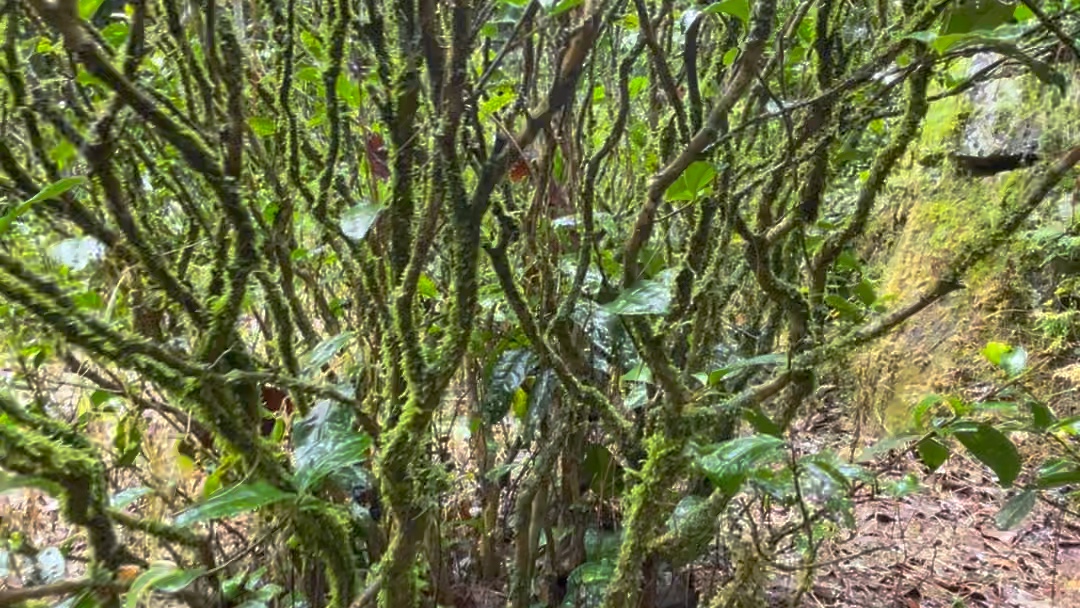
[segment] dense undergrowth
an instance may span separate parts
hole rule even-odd
[[[867,495],[915,492],[915,476],[878,476],[879,464],[913,452],[932,470],[958,451],[969,453],[1015,491],[997,517],[1002,528],[1019,524],[1040,497],[1066,509],[1069,487],[1080,480],[1074,397],[1058,385],[1076,358],[1078,226],[1069,188],[1079,156],[1074,85],[1080,24],[1076,2],[763,0],[705,3],[632,0],[361,0],[240,2],[14,0],[1,5],[0,296],[8,390],[0,399],[0,485],[38,489],[59,498],[72,535],[61,556],[84,564],[85,576],[0,593],[0,603],[65,597],[72,606],[136,604],[155,592],[197,608],[227,605],[470,605],[463,588],[484,588],[508,605],[705,606],[801,605],[812,591],[819,553]],[[806,443],[792,430],[821,413],[879,420],[890,436],[861,458]],[[40,552],[16,529],[1,528],[7,560]],[[721,577],[706,586],[680,575],[707,558]],[[1019,92],[998,105],[987,102],[985,90],[1005,83]],[[965,141],[980,129],[991,132],[991,149]],[[835,383],[843,399],[821,397]]]

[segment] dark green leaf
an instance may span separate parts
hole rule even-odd
[[[608,449],[600,444],[593,443],[586,448],[582,468],[585,475],[584,481],[596,495],[605,498],[620,495],[622,478],[621,469]]]
[[[292,493],[285,492],[262,480],[254,482],[236,485],[211,497],[204,502],[178,514],[175,519],[175,525],[182,527],[209,520],[228,518],[253,511],[263,507],[295,497]]]
[[[839,295],[833,294],[829,294],[824,297],[824,302],[839,312],[846,318],[859,319],[862,315],[862,311],[855,305]]]
[[[951,455],[949,449],[932,437],[927,437],[916,443],[916,449],[921,460],[932,472],[939,468],[948,458]]]
[[[537,362],[537,358],[531,350],[525,349],[512,349],[502,353],[492,368],[482,408],[484,424],[490,426],[500,421],[507,413],[512,404],[512,399],[515,392],[522,384]]]
[[[756,431],[773,437],[780,438],[783,436],[783,429],[776,423],[757,405],[750,408],[744,409],[744,417],[747,421]]]
[[[998,477],[999,484],[1006,488],[1010,487],[1020,473],[1021,467],[1021,459],[1014,444],[1000,431],[986,424],[978,424],[975,431],[958,431],[954,433],[957,439],[980,461],[993,470]]]
[[[378,217],[383,208],[381,205],[370,203],[362,203],[353,207],[344,213],[340,221],[340,226],[343,234],[347,237],[354,240],[362,240],[366,235]]]
[[[1034,507],[1036,500],[1036,491],[1032,490],[1025,490],[1009,499],[1002,508],[995,516],[995,525],[1000,530],[1010,530],[1018,526],[1030,513]]]
[[[1030,405],[1033,417],[1033,424],[1036,429],[1040,431],[1045,431],[1056,422],[1056,417],[1052,410],[1045,404],[1034,400]]]
[[[356,432],[347,434],[337,434],[326,440],[313,445],[311,449],[305,451],[303,457],[297,456],[295,477],[298,489],[303,492],[312,489],[328,476],[341,470],[353,467],[364,461],[371,446],[371,439],[367,434]]]
[[[328,400],[318,400],[307,415],[292,424],[292,438],[294,470],[300,475],[300,471],[307,470],[303,480],[310,488],[327,476],[342,489],[350,490],[366,483],[366,478],[356,465],[363,461],[364,455],[371,441],[367,435],[354,430],[354,414],[349,408]],[[333,460],[325,467],[321,461],[327,459]],[[356,456],[354,461],[347,462],[350,455]]]

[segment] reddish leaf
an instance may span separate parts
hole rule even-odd
[[[376,133],[372,133],[367,136],[365,144],[365,149],[368,163],[374,177],[380,180],[387,180],[390,176],[390,171],[388,165],[388,155],[384,141],[381,135]]]

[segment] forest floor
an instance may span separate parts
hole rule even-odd
[[[807,607],[864,608],[1067,608],[1080,606],[1080,518],[1040,503],[1021,525],[1010,531],[998,531],[993,518],[1010,494],[999,488],[992,473],[980,464],[957,454],[935,473],[927,475],[914,457],[898,457],[889,471],[878,471],[888,478],[914,472],[921,478],[922,490],[899,499],[880,495],[856,505],[854,530],[842,529],[822,544],[812,590],[800,604]],[[62,523],[58,501],[37,491],[19,490],[0,494],[0,530],[21,530],[30,546],[40,551],[67,544],[74,556],[85,554],[85,545],[76,532]],[[832,447],[844,454],[854,431],[832,419],[827,430],[810,428],[803,434],[810,450]],[[30,562],[20,558],[20,568],[0,568],[0,589],[29,586],[37,583],[25,575]],[[477,608],[502,605],[501,589],[474,589],[477,593],[465,605]],[[85,569],[78,559],[51,560],[64,571],[50,573],[50,580],[77,578]],[[782,574],[773,579],[780,597],[793,586],[793,574]],[[708,567],[699,574],[709,577]]]

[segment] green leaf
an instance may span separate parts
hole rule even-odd
[[[302,362],[305,373],[310,373],[319,370],[336,356],[355,336],[355,332],[347,331],[340,334],[325,339],[314,347],[306,356]]]
[[[363,239],[366,235],[382,210],[383,206],[373,203],[360,203],[344,213],[340,221],[340,226],[343,233],[348,238],[359,241]]]
[[[513,88],[507,87],[499,87],[494,93],[480,104],[478,114],[480,121],[486,121],[492,117],[495,113],[509,105],[517,99],[517,95]]]
[[[1032,412],[1034,427],[1039,431],[1044,431],[1051,427],[1056,421],[1056,417],[1052,410],[1045,404],[1041,402],[1033,401],[1030,405]]]
[[[1007,24],[1014,14],[1015,10],[1013,2],[1006,3],[995,0],[982,0],[976,1],[955,3],[947,14],[941,34],[965,34],[981,30],[993,30],[998,27]]]
[[[1038,488],[1047,489],[1080,483],[1080,469],[1058,471],[1040,475],[1037,481]]]
[[[185,570],[179,569],[176,565],[170,562],[156,562],[149,568],[135,579],[125,596],[125,608],[136,608],[140,600],[154,590],[159,590],[165,592],[173,592],[180,591],[205,573],[203,569]]]
[[[716,170],[711,163],[704,161],[694,161],[683,172],[668,188],[665,194],[666,200],[679,200],[690,201],[708,193],[711,188],[711,183],[716,174]]]
[[[716,487],[728,494],[736,493],[748,474],[754,469],[773,458],[784,444],[784,440],[768,435],[753,435],[734,439],[705,449],[708,452],[696,457],[696,464]]]
[[[619,381],[626,382],[631,382],[652,383],[653,380],[651,370],[644,362],[641,362],[621,377]]]
[[[340,488],[349,490],[366,484],[367,480],[363,472],[355,465],[363,461],[371,439],[365,434],[354,430],[354,415],[350,408],[325,399],[317,401],[305,417],[294,422],[292,426],[293,463],[299,477],[302,470],[311,470],[303,475],[309,488],[328,476]],[[325,467],[319,462],[325,459],[334,460]],[[357,458],[351,462],[345,462],[350,453]]]
[[[78,0],[78,13],[80,18],[84,20],[90,20],[97,12],[105,0]]]
[[[1011,347],[1007,344],[999,342],[989,342],[980,353],[991,363],[996,366],[1000,366],[1001,364],[1002,357],[1011,350]]]
[[[739,54],[739,47],[734,47],[725,52],[725,53],[722,57],[722,62],[725,67],[731,66],[735,61]]]
[[[258,136],[263,137],[272,136],[276,131],[276,123],[273,118],[260,116],[253,116],[248,119],[248,123],[254,133]]]
[[[744,409],[743,416],[752,427],[759,433],[779,438],[783,437],[783,429],[766,414],[758,404],[753,407]]]
[[[745,24],[749,23],[750,15],[750,4],[749,0],[723,0],[712,3],[701,12],[715,14],[728,14],[739,19]]]
[[[116,21],[109,24],[101,30],[102,37],[114,48],[119,49],[126,42],[130,29],[129,24],[125,21]]]
[[[854,291],[858,299],[866,306],[872,306],[877,299],[877,296],[874,284],[865,278],[864,278],[855,286]]]
[[[938,469],[950,456],[950,452],[947,447],[932,437],[927,437],[916,443],[916,449],[920,459],[932,472]]]
[[[549,16],[557,16],[583,4],[584,0],[561,0],[552,7],[549,11]]]
[[[318,443],[316,449],[306,451],[303,458],[297,458],[295,479],[300,492],[312,489],[324,479],[337,471],[355,466],[365,460],[372,443],[371,437],[364,433],[351,432],[334,436],[329,440]]]
[[[1018,23],[1022,23],[1036,16],[1035,13],[1023,3],[1018,3],[1013,13],[1013,17]]]
[[[1021,461],[1020,456],[1015,446],[1004,433],[984,423],[980,423],[972,430],[955,431],[954,435],[978,460],[993,470],[998,477],[998,481],[1001,486],[1006,488],[1010,487],[1020,473],[1021,467]]]
[[[1034,507],[1036,500],[1036,491],[1030,489],[1019,493],[1008,500],[999,512],[996,514],[994,519],[996,527],[1000,530],[1011,530],[1018,526],[1030,513]]]
[[[945,401],[945,398],[939,395],[931,394],[923,398],[912,410],[912,418],[917,429],[923,429],[927,427],[926,419],[933,407]]]
[[[606,312],[616,315],[662,315],[667,313],[670,307],[671,299],[670,277],[672,273],[666,271],[655,279],[645,279],[641,280],[622,292],[612,301],[600,308]]]
[[[239,484],[211,497],[204,502],[178,514],[175,519],[175,525],[182,527],[209,520],[228,518],[253,511],[263,507],[295,497],[293,493],[285,492],[262,480],[250,483]]]
[[[511,407],[514,393],[520,387],[537,363],[537,359],[534,353],[528,349],[513,349],[503,352],[492,367],[489,381],[485,393],[484,401],[481,408],[484,424],[490,426],[496,424],[504,417]]]
[[[15,220],[28,211],[33,204],[47,200],[57,198],[76,186],[85,183],[88,179],[80,176],[61,179],[48,185],[32,197],[7,211],[0,219],[0,235],[6,234]]]
[[[855,319],[860,318],[863,312],[855,305],[839,295],[833,294],[829,294],[824,297],[825,303],[840,312],[842,316]]]

